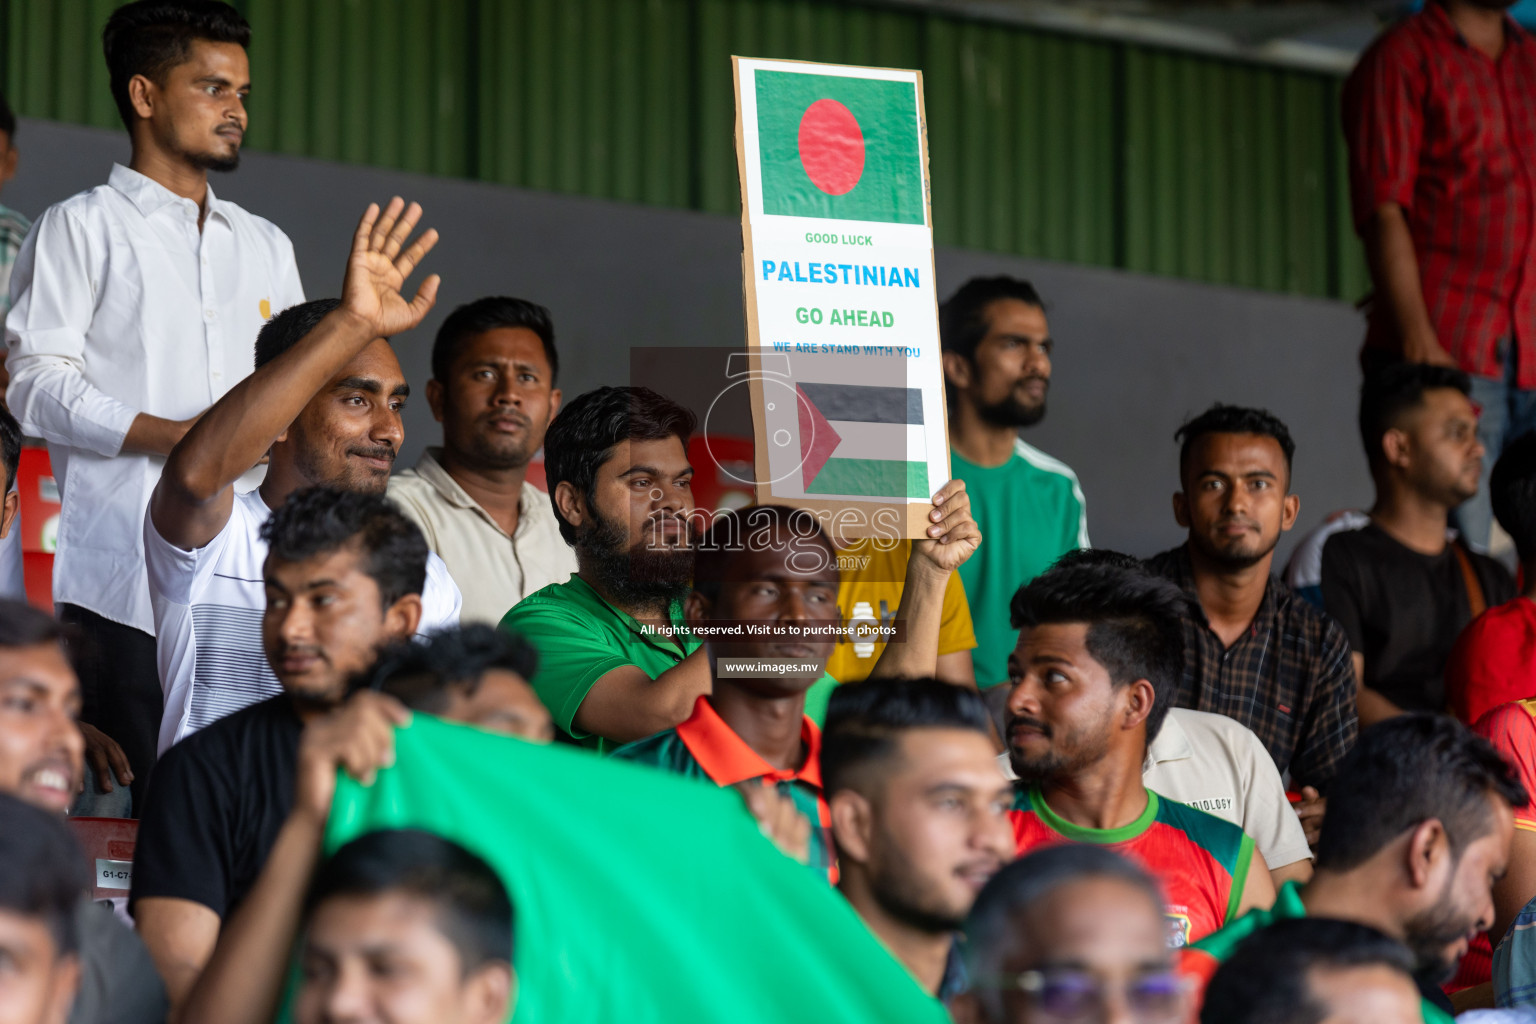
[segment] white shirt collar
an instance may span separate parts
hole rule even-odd
[[[1180,723],[1175,708],[1170,708],[1154,741],[1149,745],[1143,770],[1153,765],[1193,757],[1193,751],[1187,736]]]
[[[168,205],[187,203],[192,201],[175,193],[158,182],[141,173],[121,164],[114,164],[109,177],[109,185],[129,199],[144,217],[148,218]],[[209,219],[215,215],[227,220],[210,184],[207,191],[206,209]]]

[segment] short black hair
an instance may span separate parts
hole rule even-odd
[[[0,493],[0,500],[15,488],[22,442],[22,432],[18,421],[3,403],[0,403],[0,462],[4,462],[4,472],[5,488]]]
[[[12,144],[14,144],[17,130],[17,121],[15,113],[3,91],[0,91],[0,133],[4,133]]]
[[[514,910],[503,880],[485,860],[454,842],[424,830],[400,829],[370,832],[345,844],[315,872],[307,897],[304,919],[309,920],[320,905],[333,898],[362,897],[402,894],[428,901],[436,907],[439,932],[453,944],[460,958],[461,977],[490,962],[512,963]]]
[[[1144,868],[1109,848],[1087,844],[1062,844],[1037,849],[1001,868],[979,892],[965,923],[963,948],[970,976],[978,977],[995,974],[1001,969],[998,962],[1019,932],[1019,920],[1035,903],[1063,885],[1092,877],[1122,880],[1145,894],[1161,917],[1165,903],[1158,883]]]
[[[1470,396],[1470,377],[1463,371],[1449,367],[1414,363],[1394,363],[1366,375],[1361,390],[1358,422],[1361,438],[1370,467],[1376,470],[1384,460],[1382,441],[1387,431],[1400,427],[1405,414],[1422,406],[1427,390],[1453,389]]]
[[[55,618],[23,601],[8,599],[0,599],[0,649],[24,648],[53,644],[66,645],[69,638],[68,627]]]
[[[1186,468],[1191,450],[1196,440],[1209,435],[1252,435],[1271,438],[1277,442],[1284,456],[1288,474],[1292,468],[1295,444],[1285,423],[1268,410],[1223,404],[1218,402],[1202,413],[1185,421],[1175,433],[1174,438],[1180,445],[1179,461],[1181,476]]]
[[[523,328],[534,332],[541,340],[545,356],[550,368],[550,382],[553,387],[558,377],[558,357],[551,314],[546,307],[524,299],[492,295],[459,306],[450,313],[438,329],[431,355],[432,376],[440,382],[445,382],[461,346],[471,337],[491,330],[505,328]]]
[[[50,813],[10,794],[0,793],[0,909],[44,924],[50,932],[59,956],[74,953],[80,947],[75,915],[78,904],[87,897],[91,882],[84,855],[61,816]]]
[[[1521,562],[1529,563],[1536,558],[1536,431],[1530,431],[1505,444],[1491,472],[1489,487],[1493,512],[1499,524],[1513,538]]]
[[[754,505],[717,514],[712,519],[707,533],[695,547],[693,588],[713,602],[717,600],[722,584],[734,580],[729,567],[735,556],[746,550],[750,538],[768,530],[788,533],[793,537],[791,559],[793,568],[810,576],[825,568],[828,561],[836,565],[836,549],[814,513],[808,510],[776,505]]]
[[[363,569],[377,584],[385,609],[407,594],[421,594],[425,585],[429,548],[419,528],[384,496],[315,485],[292,492],[261,526],[260,537],[270,545],[268,558],[297,563],[356,544],[363,555]]]
[[[1068,555],[1015,593],[1010,607],[1012,627],[1019,630],[1047,624],[1086,623],[1085,650],[1107,670],[1113,687],[1119,688],[1146,678],[1154,688],[1154,703],[1146,721],[1146,740],[1149,745],[1157,736],[1184,672],[1183,616],[1189,612],[1188,598],[1170,581],[1118,560],[1129,556],[1098,552],[1091,556]]]
[[[300,303],[280,311],[263,324],[258,333],[255,345],[255,368],[259,370],[290,349],[306,336],[331,312],[340,306],[342,300],[334,298],[321,298]]]
[[[358,681],[358,688],[369,688],[394,696],[409,708],[438,715],[448,707],[449,687],[460,687],[473,696],[484,673],[499,669],[509,671],[529,681],[537,670],[538,652],[521,635],[481,623],[474,623],[391,645],[382,651],[375,665]]]
[[[627,440],[653,441],[676,437],[686,446],[698,422],[692,411],[643,386],[606,386],[582,394],[564,406],[549,426],[544,443],[546,482],[562,538],[573,545],[577,530],[565,520],[552,498],[559,483],[568,482],[591,504],[595,501],[595,481],[599,468],[608,461],[617,445]]]
[[[1353,750],[1345,757],[1328,792],[1328,808],[1317,849],[1316,868],[1345,872],[1367,861],[1403,833],[1432,818],[1441,821],[1454,855],[1491,830],[1494,822],[1484,800],[1491,793],[1516,808],[1526,805],[1528,795],[1515,770],[1489,742],[1448,716],[1423,712],[1397,716],[1363,730]]]
[[[143,75],[161,84],[167,71],[188,59],[192,42],[196,40],[235,44],[248,49],[251,33],[249,24],[231,5],[213,0],[138,0],[115,9],[106,24],[102,36],[111,92],[124,125],[131,129],[135,115],[129,95],[128,84],[135,75]]]
[[[902,734],[915,729],[952,729],[973,731],[992,739],[992,722],[985,703],[977,691],[933,678],[910,678],[843,685],[834,689],[828,704],[822,734],[821,764],[824,792],[828,794],[866,784],[867,769],[895,755]]]
[[[1360,923],[1309,916],[1282,920],[1261,928],[1239,943],[1215,972],[1206,990],[1200,1016],[1201,1024],[1319,1024],[1329,1017],[1328,1007],[1319,1002],[1311,984],[1313,971],[1383,966],[1412,981],[1413,960],[1407,948],[1373,928]]]
[[[1001,299],[1014,299],[1043,310],[1046,306],[1031,282],[1007,276],[971,278],[938,308],[942,351],[959,353],[968,360],[973,360],[976,348],[990,329],[984,311],[992,303]]]

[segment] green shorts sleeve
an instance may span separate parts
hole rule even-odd
[[[633,663],[611,635],[578,607],[549,601],[524,600],[508,612],[501,622],[501,628],[521,635],[533,645],[539,656],[539,663],[531,684],[559,727],[576,739],[586,739],[589,735],[578,731],[573,726],[575,714],[596,681],[609,671]]]

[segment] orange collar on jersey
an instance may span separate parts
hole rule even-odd
[[[801,739],[806,751],[805,762],[799,770],[777,770],[754,750],[719,716],[706,697],[701,696],[696,703],[693,714],[676,728],[677,735],[709,777],[723,787],[752,779],[763,778],[769,781],[802,781],[821,792],[822,784],[819,762],[821,741],[820,730],[808,716],[802,718]]]

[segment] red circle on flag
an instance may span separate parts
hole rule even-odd
[[[823,192],[832,195],[842,195],[851,191],[857,184],[864,168],[866,152],[864,139],[858,121],[847,107],[834,99],[825,98],[813,102],[802,115],[798,132],[798,147],[802,164],[812,183]]]

